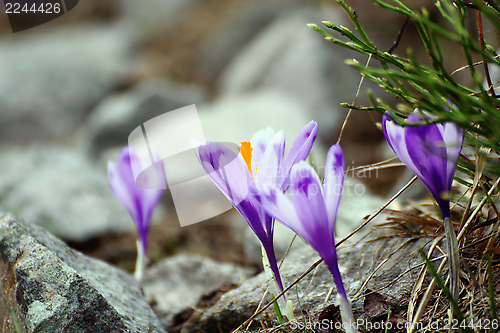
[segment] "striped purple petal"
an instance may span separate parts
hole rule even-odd
[[[281,190],[278,186],[274,185],[274,186],[269,185],[264,187],[259,194],[258,198],[266,212],[284,224],[302,237],[307,241],[310,237],[307,228],[304,228],[302,222],[299,218],[291,201]]]
[[[464,138],[464,132],[457,124],[453,123],[446,123],[438,127],[441,131],[443,139],[446,145],[447,167],[447,178],[446,183],[451,185],[452,184],[457,162],[461,152],[462,145]]]
[[[324,186],[325,200],[327,204],[327,213],[330,231],[333,232],[335,225],[338,207],[340,203],[344,180],[344,173],[345,167],[343,154],[341,146],[337,144],[331,147],[328,151],[325,166]]]
[[[268,145],[271,140],[275,135],[273,130],[269,127],[266,128],[259,131],[254,135],[250,141],[253,148],[252,157],[252,170],[253,174],[256,174],[257,170],[260,166],[261,160]]]
[[[284,161],[282,169],[282,178],[280,182],[282,183],[282,188],[284,191],[287,189],[289,181],[289,174],[293,165],[297,163],[306,159],[310,152],[317,136],[318,128],[316,121],[312,121],[303,128],[294,141]]]
[[[404,127],[400,126],[393,121],[387,114],[384,114],[382,121],[384,136],[394,152],[403,163],[414,173],[420,178],[422,178],[421,174],[417,167],[415,166],[411,157],[409,156],[406,145],[405,132]]]
[[[405,128],[405,137],[407,150],[412,159],[413,163],[419,171],[421,175],[421,180],[434,197],[438,203],[442,202],[441,196],[443,192],[449,191],[451,187],[451,183],[447,185],[447,160],[445,143],[439,130],[437,125],[432,124],[430,125],[414,126]]]
[[[216,142],[206,142],[206,145],[199,145],[195,152],[202,166],[214,183],[219,189],[234,206],[237,205],[248,196],[250,189],[253,185],[253,181],[243,158],[224,144]]]
[[[275,134],[269,142],[261,158],[259,165],[254,174],[254,179],[256,187],[259,188],[264,184],[277,184],[279,180],[282,171],[281,168],[283,161],[285,150],[285,138],[282,130]],[[254,163],[254,158],[252,158],[252,166]]]
[[[319,252],[320,248],[330,246],[332,241],[330,237],[328,218],[323,191],[320,180],[316,172],[310,165],[302,161],[293,166],[291,173],[290,180],[289,194],[296,213],[303,225],[308,231],[309,239],[305,239]]]

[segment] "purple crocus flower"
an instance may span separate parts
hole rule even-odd
[[[239,155],[223,144],[215,142],[208,142],[204,145],[200,145],[197,150],[198,159],[215,184],[248,223],[262,244],[279,288],[282,292],[283,286],[279,273],[274,251],[273,238],[274,221],[272,217],[265,213],[257,199],[257,194],[265,184],[272,184],[277,186],[284,192],[289,184],[289,174],[292,167],[295,163],[302,161],[308,156],[317,135],[317,123],[312,121],[304,127],[295,140],[285,159],[285,138],[282,130],[275,134],[271,128],[260,131],[254,135],[250,142],[242,142]]]
[[[460,154],[464,135],[463,130],[454,123],[436,124],[432,124],[417,126],[407,126],[403,127],[397,124],[385,113],[382,120],[384,134],[388,142],[395,153],[399,158],[411,171],[415,173],[434,197],[441,211],[444,218],[450,217],[449,196],[457,163],[458,158]],[[408,115],[407,124],[422,122],[423,118],[417,114]]]
[[[132,170],[144,170],[146,165],[142,163],[137,154],[131,147],[124,147],[121,152],[117,164],[110,161],[108,163],[108,179],[110,188],[117,199],[129,213],[136,225],[138,231],[139,237],[137,245],[138,255],[135,276],[139,281],[142,279],[142,274],[146,264],[145,256],[147,247],[147,235],[153,211],[164,192],[165,180],[164,172],[162,163],[155,163],[150,171],[144,175],[149,178],[144,181],[149,184],[157,183],[156,189],[149,189],[138,186]]]
[[[344,179],[344,159],[341,147],[337,144],[331,147],[328,152],[325,166],[324,189],[322,188],[320,180],[315,170],[307,162],[299,162],[292,167],[290,178],[289,198],[280,189],[274,186],[265,186],[259,197],[265,211],[287,226],[304,239],[314,248],[323,259],[333,276],[340,300],[342,318],[347,332],[357,332],[349,325],[354,323],[354,319],[338,266],[335,239],[335,223],[342,192]]]
[[[434,124],[415,126],[407,126],[403,127],[395,123],[388,115],[384,114],[382,123],[385,137],[393,150],[399,158],[423,183],[435,199],[441,211],[443,217],[444,227],[448,245],[448,251],[451,277],[450,282],[452,294],[456,300],[459,292],[458,285],[458,276],[460,264],[457,240],[450,217],[450,207],[449,196],[457,163],[461,150],[464,137],[464,131],[454,123]],[[407,121],[410,124],[424,121],[420,114],[414,113],[408,116]]]

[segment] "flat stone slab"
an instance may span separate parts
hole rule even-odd
[[[251,276],[254,270],[227,263],[219,262],[206,257],[183,253],[159,262],[145,272],[143,283],[144,294],[149,304],[154,304],[153,308],[160,318],[162,323],[166,329],[175,326],[177,319],[192,312],[193,308],[216,301],[223,291],[235,288]]]
[[[12,214],[0,215],[0,291],[3,295],[0,299],[0,318],[2,318],[2,332],[17,332],[15,326],[19,325],[22,333],[62,333],[70,332],[75,333],[104,332],[159,333],[164,332],[158,319],[145,301],[140,287],[130,275],[101,261],[87,257],[69,248],[60,240],[38,226],[20,220]]]

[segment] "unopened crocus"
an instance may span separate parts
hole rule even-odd
[[[423,183],[435,199],[441,211],[448,245],[448,252],[450,268],[450,282],[452,294],[456,300],[459,292],[458,285],[458,277],[460,264],[457,240],[450,217],[450,204],[449,197],[458,159],[460,154],[464,137],[464,131],[454,123],[416,125],[403,127],[394,122],[386,113],[382,121],[384,134],[392,149],[399,158]],[[416,112],[408,116],[407,123],[412,124],[424,121],[424,117]]]
[[[335,238],[335,223],[342,192],[344,179],[344,161],[342,149],[339,145],[334,145],[328,151],[325,168],[324,189],[321,185],[321,182],[315,170],[306,162],[297,163],[292,168],[290,177],[289,197],[275,186],[265,186],[259,196],[260,200],[265,211],[287,226],[309,243],[323,259],[333,276],[340,302],[342,319],[345,325],[346,332],[356,332],[352,325],[355,323],[351,307],[342,280],[338,265]]]
[[[156,206],[164,192],[165,182],[164,172],[162,163],[155,163],[145,176],[149,178],[144,181],[149,185],[156,188],[144,188],[137,185],[133,170],[145,170],[145,165],[139,158],[136,152],[130,147],[124,147],[119,155],[118,164],[108,161],[108,179],[110,188],[117,199],[128,212],[132,218],[136,226],[138,233],[137,250],[138,254],[134,276],[138,281],[141,281],[146,264],[147,236],[153,212]],[[159,186],[152,186],[155,182]]]
[[[295,163],[302,161],[308,156],[317,135],[317,124],[313,120],[304,127],[295,140],[285,158],[285,138],[282,130],[275,134],[271,128],[260,131],[254,135],[250,142],[242,142],[239,154],[222,144],[215,142],[208,142],[198,147],[197,154],[199,161],[212,180],[234,207],[248,223],[262,244],[280,291],[283,291],[283,284],[279,273],[275,255],[273,241],[274,219],[263,210],[256,196],[264,184],[272,184],[285,191],[289,182],[289,174],[292,167]]]

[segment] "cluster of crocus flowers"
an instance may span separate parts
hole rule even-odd
[[[206,171],[217,186],[249,224],[260,240],[269,259],[269,263],[281,290],[283,289],[274,252],[273,239],[273,227],[274,219],[279,220],[303,238],[320,254],[333,276],[339,295],[342,317],[348,332],[355,332],[351,325],[354,321],[352,310],[343,284],[338,265],[335,241],[335,221],[343,187],[344,173],[344,162],[342,150],[339,145],[333,146],[328,153],[326,164],[324,191],[316,171],[305,160],[311,149],[317,134],[317,124],[312,122],[305,126],[294,142],[285,159],[285,144],[282,130],[276,134],[269,128],[258,132],[251,141],[241,143],[240,155],[219,143],[209,142],[198,147],[198,158]]]
[[[454,123],[416,125],[403,127],[395,123],[386,113],[383,118],[383,129],[385,137],[395,153],[399,158],[423,183],[435,199],[441,211],[448,245],[451,292],[454,298],[458,299],[458,279],[460,263],[457,240],[450,217],[450,193],[457,162],[460,154],[464,137],[464,131]],[[408,116],[407,121],[409,125],[425,121],[422,115],[416,112]]]
[[[340,301],[341,314],[346,332],[356,332],[353,327],[354,319],[351,307],[342,280],[338,265],[335,238],[335,223],[342,192],[344,179],[344,159],[342,150],[339,145],[333,145],[328,152],[325,166],[324,187],[321,186],[321,182],[315,170],[307,162],[299,162],[293,166],[290,175],[290,186],[288,192],[288,196],[282,192],[280,188],[270,185],[265,185],[259,197],[265,211],[283,223],[308,242],[310,246],[314,248],[323,259],[326,265],[332,274],[337,290],[337,294]]]
[[[220,143],[214,142],[207,142],[203,145],[199,145],[197,152],[198,159],[207,173],[215,184],[248,223],[260,241],[262,245],[280,292],[283,291],[283,284],[279,272],[274,249],[273,240],[274,218],[265,212],[258,199],[258,194],[264,186],[271,185],[276,186],[283,192],[287,189],[289,182],[289,175],[293,165],[307,158],[317,135],[317,123],[311,120],[302,130],[294,141],[288,153],[285,158],[285,138],[282,130],[275,134],[271,128],[260,131],[254,135],[250,142],[242,142],[238,153]]]
[[[150,185],[158,184],[152,188],[145,188],[138,185],[134,176],[134,170],[142,170],[146,169],[144,164],[139,158],[136,152],[130,147],[124,147],[119,156],[117,165],[111,161],[108,162],[108,179],[110,188],[117,199],[129,213],[135,223],[139,237],[137,243],[137,250],[138,254],[134,276],[136,280],[141,281],[146,264],[147,236],[153,212],[156,206],[164,192],[165,182],[165,177],[162,163],[155,163],[145,176],[149,178],[144,181]]]

